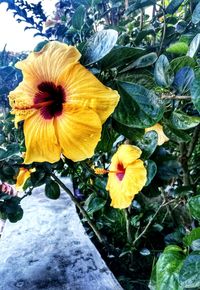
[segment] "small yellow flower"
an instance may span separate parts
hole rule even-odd
[[[108,180],[106,189],[109,191],[112,202],[111,201],[111,206],[121,209],[126,208],[130,205],[135,196],[144,186],[147,180],[147,173],[142,160],[138,159],[141,155],[141,150],[137,147],[132,145],[124,144],[118,148],[116,153],[112,156],[110,168],[108,175]]]
[[[163,127],[163,126],[158,123],[153,126],[148,128],[145,128],[145,133],[151,131],[155,131],[158,135],[158,144],[159,146],[168,141],[170,139],[164,134]]]
[[[78,62],[81,56],[78,50],[74,47],[56,41],[52,41],[45,45],[41,51],[37,52],[33,52],[24,60],[17,63],[16,67],[22,70],[23,76],[23,80],[15,90],[10,93],[9,98],[10,104],[12,108],[12,114],[15,114],[15,126],[20,121],[24,121],[24,130],[26,150],[26,155],[24,163],[28,164],[34,162],[43,162],[47,161],[51,163],[57,162],[60,158],[61,154],[74,161],[80,161],[90,157],[94,154],[94,150],[100,138],[101,134],[102,125],[114,110],[119,100],[119,96],[117,92],[105,86],[90,72]]]
[[[36,172],[35,171],[34,167],[33,169],[29,169],[22,167],[21,167],[18,174],[16,184],[15,186],[17,190],[22,190],[25,183],[30,176],[32,172]]]

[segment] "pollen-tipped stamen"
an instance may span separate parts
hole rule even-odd
[[[101,168],[95,168],[94,170],[95,174],[100,175],[106,174],[109,173],[113,173],[117,174],[122,173],[123,175],[124,171],[118,170],[114,171],[116,170],[112,171],[114,170],[108,170]]]

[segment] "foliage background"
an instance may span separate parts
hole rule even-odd
[[[74,194],[72,198],[80,210],[80,216],[85,212],[83,219],[86,229],[124,289],[145,289],[168,290],[200,289],[199,269],[200,265],[200,190],[199,179],[200,161],[199,157],[200,149],[199,137],[200,133],[200,70],[199,66],[200,26],[200,0],[187,1],[181,0],[172,1],[136,0],[129,1],[87,0],[59,1],[56,5],[54,19],[48,19],[42,8],[41,1],[37,4],[30,4],[22,0],[7,0],[8,9],[12,11],[17,22],[25,21],[28,29],[35,29],[35,36],[42,35],[45,40],[58,40],[76,46],[82,54],[81,63],[94,73],[104,84],[118,90],[122,98],[113,115],[103,127],[101,140],[92,159],[75,163],[65,158],[54,164],[36,163],[31,166],[37,169],[24,186],[25,194],[23,198],[31,194],[32,188],[46,183],[45,192],[48,197],[55,199],[59,197],[60,189],[58,185],[63,186],[55,174],[72,177],[74,188]],[[110,208],[110,198],[105,189],[107,177],[95,176],[92,166],[107,168],[111,157],[119,145],[127,141],[143,149],[142,157],[148,171],[148,181],[141,193],[137,195],[130,207],[126,211]],[[14,67],[15,62],[25,57],[26,53],[14,54],[3,49],[0,56],[0,101],[1,105],[0,140],[0,180],[14,184],[16,176],[23,161],[21,153],[25,151],[22,124],[18,131],[13,127],[13,117],[9,113],[7,97],[9,91],[15,88],[22,78],[20,71]],[[0,192],[0,215],[14,223],[23,217],[23,210],[20,205],[21,198],[8,196]],[[163,125],[165,133],[171,140],[162,146],[157,146],[157,133],[154,131],[146,133],[144,129],[158,123]],[[89,218],[100,236],[94,234],[86,222]],[[35,49],[39,51],[44,43],[40,44]]]

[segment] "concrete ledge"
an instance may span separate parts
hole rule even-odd
[[[100,255],[86,234],[77,214],[74,206],[64,192],[59,200],[54,201],[46,198],[43,192],[43,188],[36,188],[33,195],[24,199],[22,205],[24,212],[24,216],[22,220],[15,224],[7,223],[0,241],[0,290],[15,290],[19,289],[26,290],[46,289],[55,290],[123,290],[102,259]]]

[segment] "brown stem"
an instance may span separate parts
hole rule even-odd
[[[190,142],[187,154],[187,158],[190,158],[197,143],[200,136],[200,125],[198,125],[194,130],[194,131],[191,142]]]
[[[182,165],[183,173],[183,185],[185,186],[189,186],[191,184],[190,179],[190,177],[188,163],[187,150],[186,145],[183,141],[181,144],[180,142],[180,151],[181,155],[180,160]]]
[[[140,22],[139,29],[142,30],[143,28],[144,15],[144,11],[145,10],[141,9],[140,18]]]
[[[104,239],[102,238],[100,233],[93,222],[91,220],[89,216],[85,210],[82,206],[77,200],[74,196],[73,194],[57,176],[53,173],[51,173],[52,178],[56,181],[65,192],[69,195],[71,199],[79,209],[84,218],[85,218],[92,229],[97,237],[100,243],[104,244]]]

